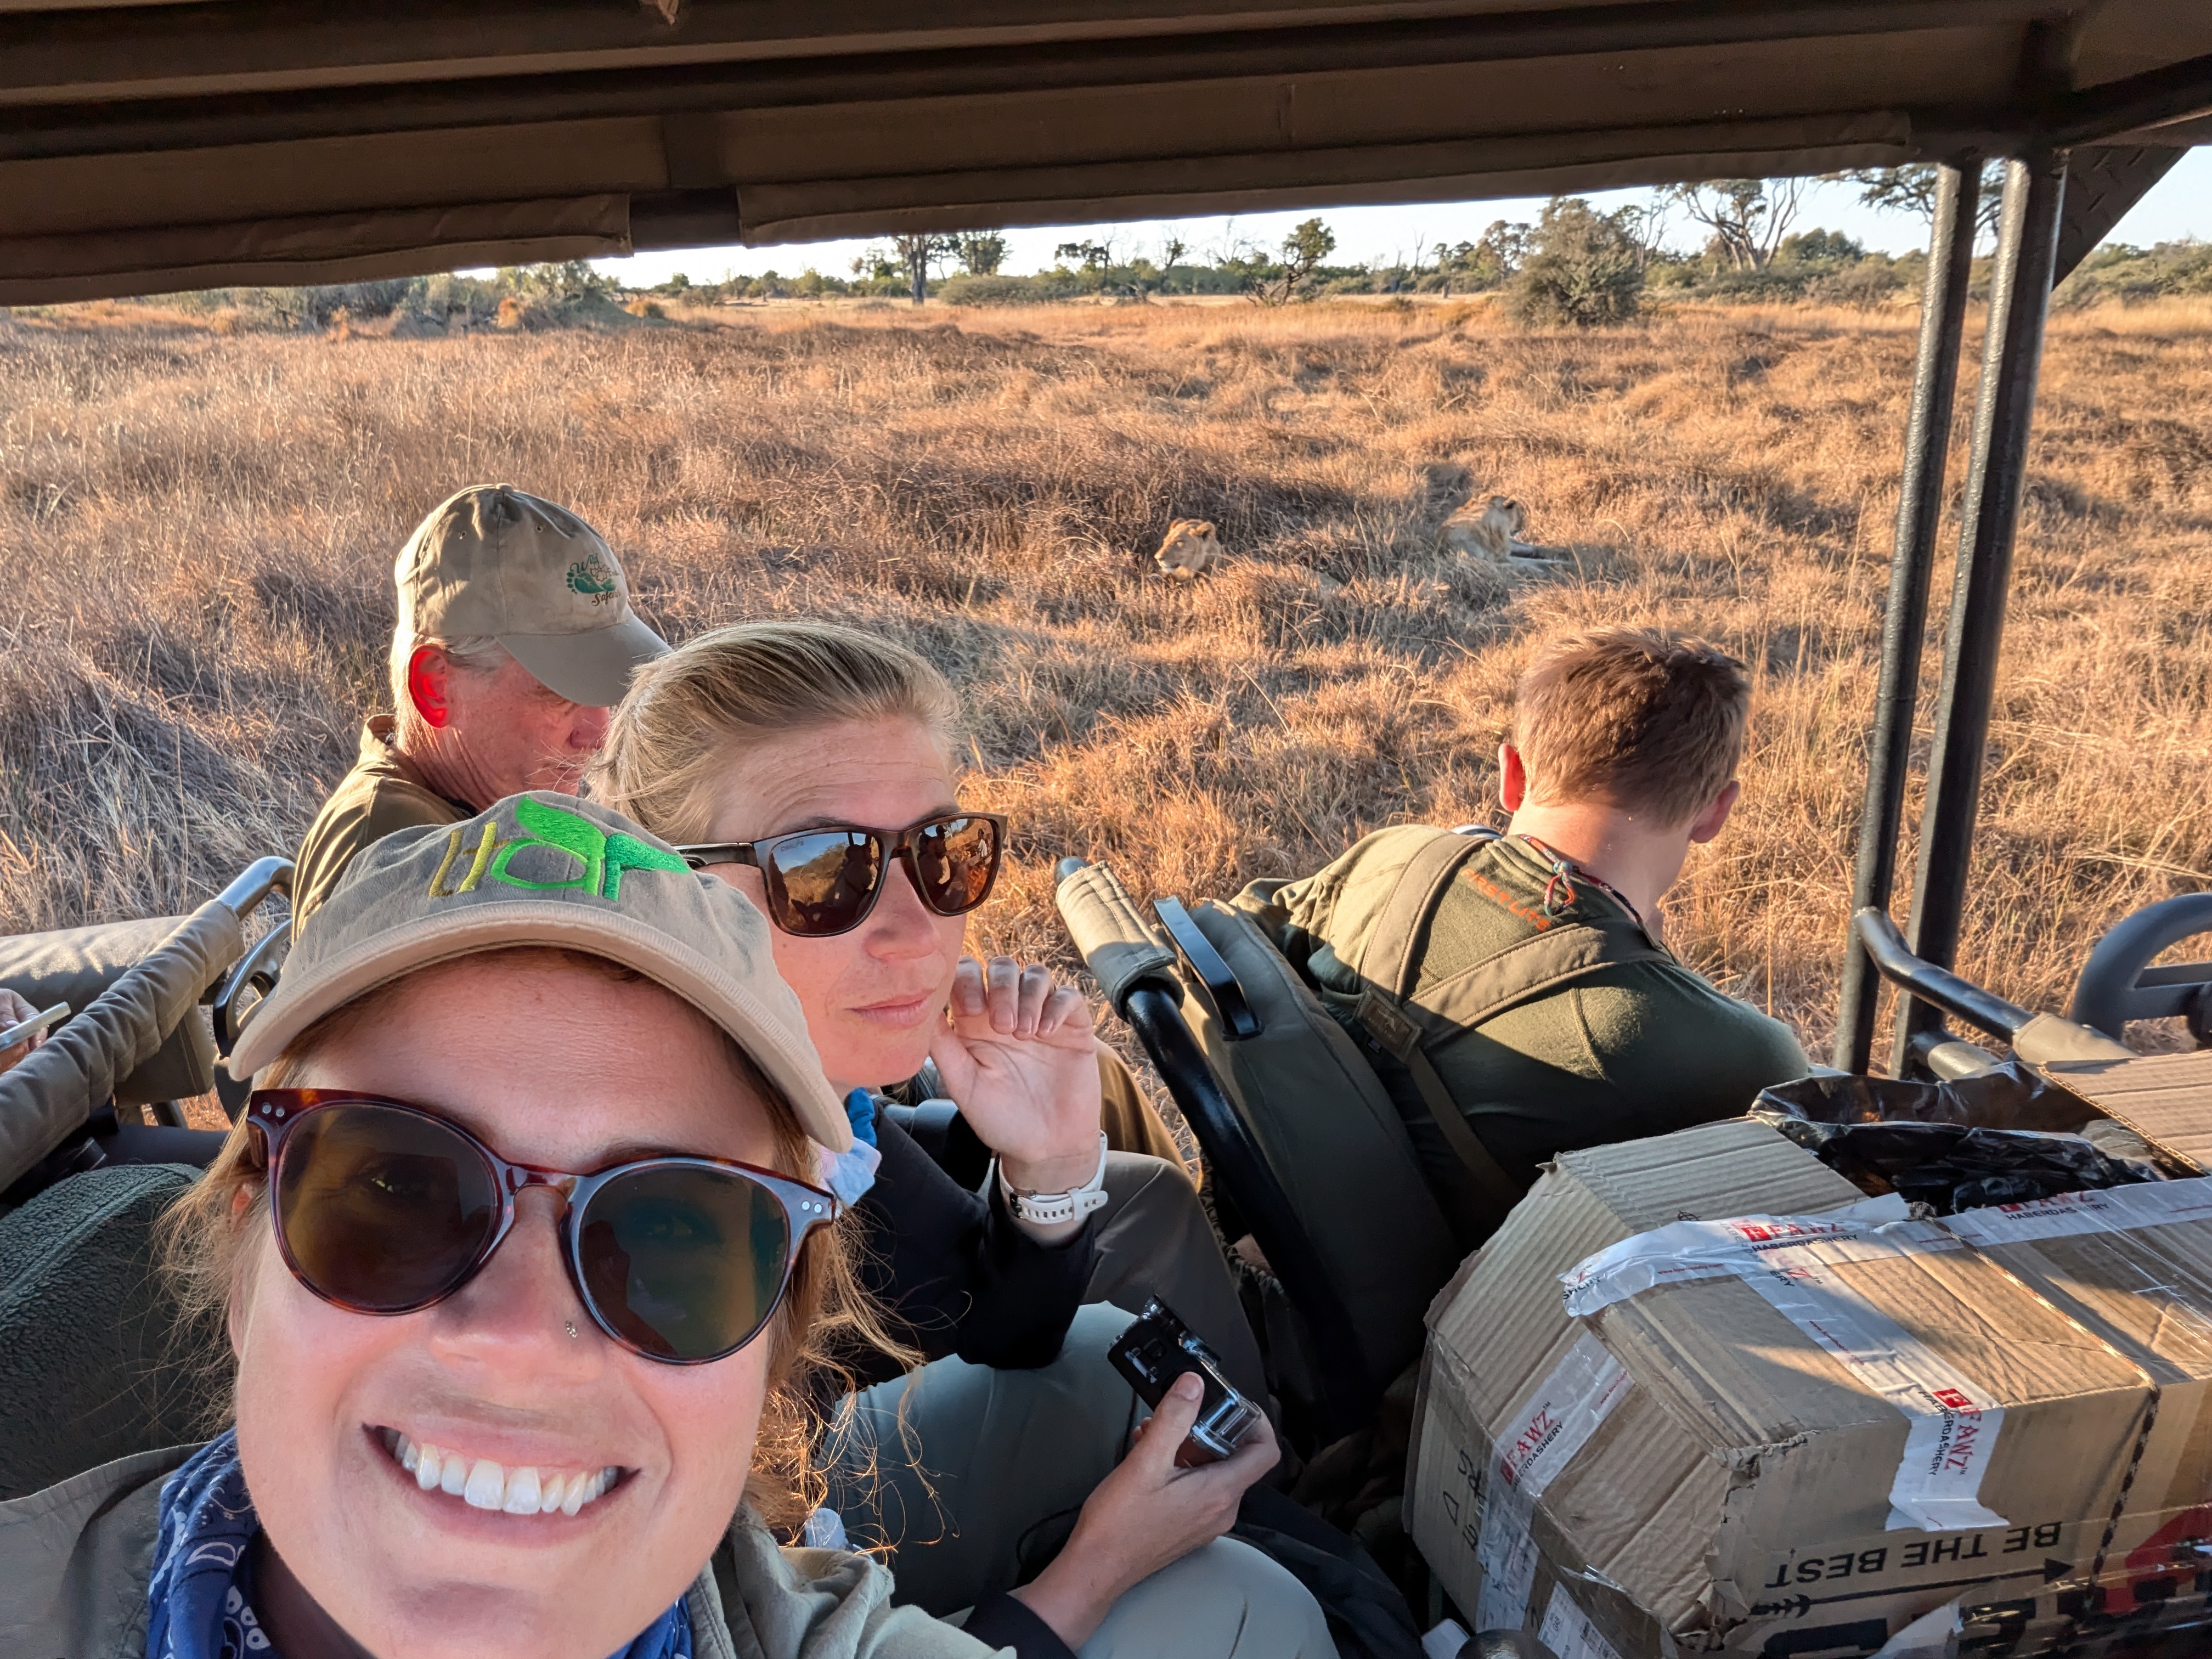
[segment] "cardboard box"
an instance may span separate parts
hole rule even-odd
[[[1749,1206],[1808,1214],[1862,1202],[1859,1190],[1768,1127],[1737,1119],[1641,1141],[1563,1155],[1547,1168],[1498,1234],[1467,1261],[1431,1306],[1406,1496],[1408,1531],[1450,1596],[1470,1618],[1541,1622],[1554,1570],[1529,1555],[1502,1561],[1500,1537],[1510,1531],[1510,1498],[1528,1487],[1486,1478],[1495,1443],[1523,1441],[1518,1425],[1533,1424],[1545,1455],[1536,1469],[1536,1488],[1579,1434],[1652,1451],[1651,1468],[1632,1471],[1638,1491],[1672,1491],[1680,1498],[1672,1517],[1579,1498],[1570,1512],[1571,1548],[1540,1510],[1534,1529],[1585,1614],[1596,1620],[1624,1659],[1657,1650],[1663,1626],[1635,1600],[1610,1586],[1643,1580],[1656,1534],[1725,1491],[1726,1476],[1674,1434],[1649,1391],[1592,1402],[1568,1425],[1577,1399],[1576,1372],[1603,1350],[1566,1315],[1559,1277],[1595,1252],[1672,1221],[1730,1214]],[[1492,1500],[1491,1583],[1484,1598],[1482,1521],[1486,1499]]]
[[[2119,1619],[2154,1607],[2171,1622],[2177,1598],[2212,1593],[2206,1570],[2212,1567],[2212,1179],[2194,1179],[2083,1193],[1961,1213],[1942,1224],[2143,1369],[2159,1389],[2154,1419],[2132,1456],[2131,1490],[2103,1548],[2099,1611]]]
[[[1933,1223],[1880,1222],[1883,1209],[1764,1125],[1741,1121],[1563,1157],[1433,1306],[1407,1500],[1412,1536],[1474,1627],[1539,1628],[1558,1594],[1571,1603],[1580,1638],[1625,1659],[1718,1650],[1823,1659],[1874,1653],[1913,1620],[1957,1599],[1982,1630],[1993,1616],[2008,1640],[2052,1619],[2079,1623],[2063,1593],[2119,1540],[2112,1519],[2148,1513],[2127,1477],[2160,1392],[2142,1367],[1994,1260]],[[1756,1211],[1777,1218],[1747,1228],[1713,1219]],[[1572,1318],[1560,1285],[1579,1267]]]
[[[2120,1059],[2047,1061],[2034,1066],[2039,1073],[2094,1105],[2099,1111],[2134,1130],[2176,1169],[2212,1171],[2212,1048]]]

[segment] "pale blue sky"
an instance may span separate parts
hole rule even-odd
[[[1012,229],[1006,270],[1023,274],[1051,265],[1054,246],[1068,240],[1113,239],[1118,254],[1155,257],[1170,234],[1180,235],[1200,260],[1237,241],[1273,249],[1292,223],[1319,212],[1338,235],[1333,264],[1394,263],[1442,242],[1474,241],[1495,218],[1534,220],[1542,202],[1531,198],[1382,207],[1349,207],[1192,220]],[[696,283],[773,270],[795,276],[809,266],[842,276],[866,241],[840,240],[771,246],[693,249],[595,262],[628,284],[648,287],[681,270]],[[2142,245],[2189,237],[2212,240],[2212,147],[2199,147],[2190,153],[2118,226],[2113,239]],[[1856,185],[1815,182],[1808,185],[1796,228],[1844,230],[1874,248],[1898,253],[1925,244],[1925,223],[1911,215],[1875,212],[1857,204]],[[1699,228],[1678,217],[1671,240],[1686,248],[1703,241]],[[1593,199],[1607,205],[1645,198],[1646,191],[1601,192]]]

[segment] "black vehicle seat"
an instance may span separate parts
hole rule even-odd
[[[0,938],[0,985],[21,994],[37,1010],[65,1001],[74,1012],[82,1012],[109,986],[170,939],[188,918],[178,915]],[[115,1085],[114,1103],[123,1108],[189,1099],[214,1088],[216,1048],[207,1012],[196,1007],[171,1031],[158,1050]]]
[[[220,1333],[181,1328],[154,1269],[153,1231],[158,1216],[199,1172],[174,1164],[139,1164],[93,1170],[54,1184],[0,1220],[0,1500],[15,1498],[120,1456],[204,1437],[216,1392],[215,1374],[204,1361]]]
[[[1267,1259],[1256,1319],[1276,1393],[1318,1441],[1333,1440],[1368,1422],[1385,1390],[1422,1352],[1425,1309],[1458,1266],[1461,1254],[1420,1170],[1406,1128],[1374,1068],[1248,917],[1221,905],[1160,900],[1154,930],[1106,866],[1063,860],[1055,899],[1073,942],[1111,1005],[1132,1024],[1204,1151],[1214,1212],[1230,1237],[1248,1228]]]

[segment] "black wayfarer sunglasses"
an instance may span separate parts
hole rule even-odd
[[[356,1314],[395,1316],[422,1310],[455,1293],[483,1267],[514,1225],[516,1196],[532,1185],[552,1188],[564,1201],[560,1246],[568,1278],[593,1322],[617,1344],[647,1358],[678,1365],[713,1362],[738,1351],[761,1332],[785,1294],[805,1237],[840,1212],[833,1195],[778,1173],[738,1162],[685,1155],[647,1156],[579,1175],[507,1161],[468,1131],[433,1111],[402,1102],[329,1090],[259,1090],[251,1096],[247,1112],[266,1167],[276,1238],[285,1263],[301,1285],[324,1300]]]
[[[676,850],[694,870],[732,863],[752,866],[763,872],[768,915],[779,928],[794,936],[828,937],[851,931],[872,914],[893,860],[904,863],[918,896],[938,915],[963,915],[984,903],[993,888],[1002,861],[1007,821],[1003,814],[957,811],[932,816],[898,831],[882,831],[853,825],[829,825],[755,841],[678,846]]]

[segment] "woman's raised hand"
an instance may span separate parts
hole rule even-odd
[[[1057,985],[1049,969],[999,956],[985,964],[963,957],[956,971],[946,1023],[933,1038],[930,1052],[950,1094],[981,1139],[998,1155],[1007,1183],[1023,1191],[1061,1192],[1085,1184],[1097,1167],[1101,1087],[1090,1005],[1074,988]]]

